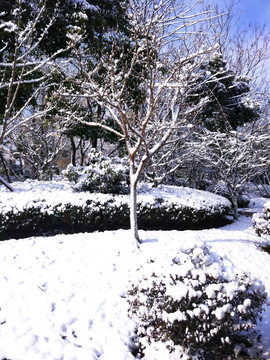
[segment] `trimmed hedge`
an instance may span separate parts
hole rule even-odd
[[[21,238],[31,236],[35,236],[52,235],[58,233],[71,233],[113,230],[121,228],[125,229],[129,228],[129,203],[116,203],[114,199],[104,202],[100,202],[92,200],[88,200],[83,204],[79,206],[68,203],[51,206],[42,205],[33,206],[16,212],[10,211],[4,214],[0,214],[0,240],[12,238]],[[229,221],[225,217],[231,209],[224,205],[220,205],[215,208],[209,209],[197,209],[173,203],[169,203],[161,199],[156,199],[155,203],[150,204],[138,203],[138,221],[140,229],[149,230],[170,230],[199,229],[222,226]]]
[[[186,205],[186,206],[174,203],[169,203],[161,199],[156,199],[155,204],[146,204],[138,203],[138,220],[140,228],[150,230],[168,230],[201,229],[221,226],[223,224],[229,222],[225,217],[229,212],[231,208],[224,206],[220,206],[214,209],[207,208],[195,209]]]

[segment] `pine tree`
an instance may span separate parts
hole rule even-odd
[[[248,98],[248,94],[250,90],[249,85],[249,79],[242,77],[237,77],[232,70],[229,69],[221,53],[216,53],[211,56],[209,60],[202,65],[197,73],[190,75],[191,92],[188,95],[187,101],[190,105],[197,104],[204,99],[206,99],[205,104],[197,114],[195,120],[196,123],[207,128],[208,130],[217,131],[235,130],[239,126],[258,119],[260,115],[259,108],[254,101]]]

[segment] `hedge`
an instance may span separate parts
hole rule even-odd
[[[61,233],[69,233],[88,232],[121,229],[129,229],[129,204],[126,202],[120,203],[113,198],[102,202],[88,199],[85,203],[78,205],[68,203],[51,206],[38,203],[22,210],[11,210],[5,213],[0,214],[0,240],[12,238],[16,239],[31,236],[46,236]],[[219,204],[210,208],[200,208],[196,209],[189,206],[173,203],[156,198],[154,203],[138,202],[138,221],[140,229],[149,230],[169,230],[200,229],[220,226],[228,222],[226,215],[230,212],[230,207],[225,204]]]

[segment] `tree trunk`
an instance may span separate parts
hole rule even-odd
[[[13,187],[9,184],[1,177],[0,178],[0,183],[1,183],[5,186],[11,191],[13,192],[14,191]]]
[[[85,155],[83,147],[83,141],[84,140],[80,139],[78,147],[79,147],[80,153],[80,166],[83,166],[84,164],[84,159]]]
[[[140,242],[138,231],[138,226],[137,207],[137,187],[138,179],[137,179],[135,174],[134,173],[134,162],[131,158],[130,161],[130,225],[131,235],[136,243],[137,247]]]
[[[91,144],[92,148],[96,149],[97,151],[97,143],[98,139],[97,138],[93,138],[92,140],[91,138]]]
[[[6,166],[6,164],[2,154],[0,154],[0,158],[4,168],[9,184],[11,181],[10,182],[9,172]]]
[[[232,196],[233,210],[233,216],[234,220],[238,220],[238,209],[237,196],[235,194],[232,194],[231,198]]]
[[[73,166],[76,166],[76,147],[73,137],[70,137],[71,145],[71,151],[72,149],[71,158],[71,162]]]

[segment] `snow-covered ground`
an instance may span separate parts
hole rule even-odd
[[[128,230],[121,230],[87,234],[61,235],[46,238],[38,237],[0,242],[0,359],[26,360],[129,360],[134,359],[130,351],[129,347],[135,324],[127,315],[128,306],[125,296],[128,282],[137,263],[142,263],[150,256],[175,253],[187,244],[207,244],[213,252],[224,258],[227,269],[236,275],[241,271],[249,271],[252,277],[257,277],[264,283],[266,290],[270,295],[270,255],[258,249],[258,243],[267,242],[267,238],[259,238],[253,230],[250,217],[241,216],[239,221],[221,228],[199,231],[140,231],[142,242],[140,250],[136,252],[132,246]],[[262,346],[265,359],[270,359],[270,310],[267,306],[259,327],[262,332]],[[251,204],[254,209],[261,210],[264,199],[254,199]]]

